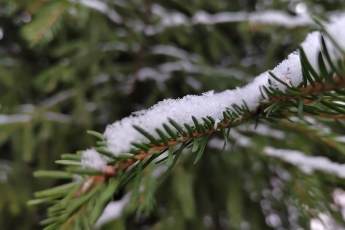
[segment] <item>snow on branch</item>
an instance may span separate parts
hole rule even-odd
[[[304,173],[311,173],[316,170],[324,172],[335,175],[341,178],[345,178],[345,164],[341,164],[333,162],[328,159],[324,157],[316,156],[307,156],[303,153],[299,151],[294,150],[282,149],[278,149],[270,147],[266,147],[264,150],[265,154],[271,157],[279,158],[279,159],[294,165],[301,169]]]
[[[0,114],[0,125],[6,125],[21,124],[30,122],[35,116],[35,114],[31,113],[24,113],[22,114]],[[64,114],[53,112],[48,111],[44,111],[39,114],[44,120],[56,122],[65,123],[69,123],[71,120],[70,116]]]
[[[312,20],[309,15],[304,14],[295,16],[286,13],[281,11],[275,10],[267,10],[267,11],[247,13],[248,12],[225,12],[213,14],[208,14],[207,12],[201,11],[197,12],[193,17],[192,22],[195,24],[214,24],[221,23],[238,22],[247,21],[251,23],[259,23],[266,24],[281,25],[289,28],[292,27],[311,25],[313,21]]]
[[[108,17],[111,21],[118,24],[119,23],[123,22],[123,20],[121,16],[115,11],[110,8],[105,2],[98,0],[70,0],[70,2],[75,3],[77,3],[89,8],[93,9],[103,14]]]
[[[196,54],[193,53],[191,54],[184,50],[170,45],[156,45],[151,49],[152,54],[169,56],[178,59],[175,61],[166,62],[155,67],[144,67],[138,70],[137,71],[136,76],[139,81],[150,79],[154,80],[159,83],[163,82],[170,78],[173,72],[181,71],[190,74],[211,74],[215,72],[219,75],[227,75],[227,76],[231,73],[232,77],[243,80],[247,77],[246,74],[238,69],[232,68],[225,68],[221,66],[207,66],[198,64],[200,57]]]
[[[111,221],[118,219],[123,213],[125,209],[129,202],[130,198],[130,193],[127,193],[122,199],[108,203],[104,210],[102,214],[98,219],[95,225],[98,230],[102,225],[103,225]]]
[[[146,34],[151,35],[161,32],[168,28],[180,26],[205,25],[213,25],[223,23],[230,23],[247,22],[253,24],[261,24],[281,26],[288,28],[292,28],[313,25],[313,20],[311,16],[308,12],[300,13],[302,14],[292,15],[279,10],[269,10],[254,12],[219,12],[214,14],[210,14],[204,11],[197,11],[192,17],[188,17],[181,13],[176,11],[169,11],[156,3],[152,8],[152,13],[160,18],[160,22],[158,25],[145,27],[141,26],[136,27],[143,29]],[[327,15],[331,20],[342,15],[340,12],[332,12]]]
[[[32,118],[28,115],[24,114],[18,114],[8,115],[0,114],[0,125],[4,124],[23,123],[29,122],[31,119]]]
[[[101,171],[106,165],[107,163],[105,157],[100,154],[94,149],[88,149],[84,151],[83,152],[81,159],[81,163],[84,167],[93,169]]]
[[[193,124],[192,115],[197,119],[209,116],[213,118],[218,123],[223,117],[223,111],[235,104],[240,105],[245,102],[250,111],[255,111],[264,100],[260,91],[263,86],[269,87],[268,79],[271,78],[267,70],[255,78],[252,82],[241,88],[237,88],[233,90],[228,90],[218,93],[211,91],[198,96],[194,95],[189,95],[179,99],[166,99],[146,110],[136,112],[129,116],[108,126],[104,134],[108,149],[115,155],[120,155],[126,153],[130,150],[132,143],[146,141],[145,137],[134,128],[133,125],[138,126],[142,128],[153,135],[155,135],[155,129],[159,128],[171,118],[180,124]],[[293,52],[282,62],[271,71],[283,81],[292,86],[297,86],[301,83],[303,78],[301,68],[299,53]],[[308,60],[316,70],[318,70],[317,57],[320,50],[320,32],[311,32],[301,45],[305,52]],[[345,49],[345,17],[339,17],[329,24],[326,25],[326,29],[341,47]],[[325,38],[328,49],[332,59],[335,60],[341,57],[339,50],[329,39]],[[282,84],[277,83],[276,87],[283,91],[287,88]]]
[[[168,27],[177,26],[185,24],[213,24],[224,23],[241,22],[246,21],[256,23],[275,24],[290,27],[303,26],[312,24],[312,20],[309,15],[305,14],[294,16],[281,11],[275,10],[269,10],[258,12],[221,12],[214,14],[210,14],[204,11],[199,11],[194,14],[190,19],[185,16],[181,13],[177,12],[169,12],[160,5],[154,5],[152,10],[155,15],[162,17],[162,26]]]

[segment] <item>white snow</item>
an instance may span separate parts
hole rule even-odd
[[[238,22],[247,21],[251,23],[266,24],[279,25],[284,26],[289,28],[294,27],[302,26],[311,25],[313,21],[312,21],[311,17],[305,14],[301,15],[293,16],[281,11],[273,10],[266,10],[268,11],[254,12],[250,13],[244,12],[224,12],[213,14],[209,14],[203,11],[199,11],[194,15],[192,20],[194,24],[214,24],[221,23]]]
[[[182,61],[168,62],[167,62],[158,66],[154,68],[150,67],[144,67],[138,70],[135,74],[137,80],[140,81],[144,81],[149,79],[153,80],[157,83],[157,87],[162,90],[166,89],[165,88],[164,82],[171,78],[172,77],[174,72],[177,71],[182,71],[187,73],[192,74],[200,73],[201,71],[199,67],[188,61],[180,60]]]
[[[31,121],[36,116],[40,116],[44,119],[48,121],[58,122],[65,123],[69,123],[71,120],[70,116],[60,113],[53,112],[47,111],[41,111],[39,115],[38,114],[34,109],[35,108],[30,108],[30,112],[21,114],[0,114],[0,125],[9,125],[27,123]],[[34,111],[35,112],[37,113],[35,115]]]
[[[107,163],[106,158],[101,155],[94,149],[88,149],[84,151],[83,151],[81,155],[81,163],[84,167],[93,169],[101,171],[106,165]]]
[[[190,76],[189,75],[186,79],[186,84],[190,86],[194,89],[199,90],[202,88],[202,83]]]
[[[24,114],[16,114],[8,115],[0,114],[0,125],[6,124],[21,123],[25,123],[31,120],[31,116]]]
[[[177,58],[183,60],[194,60],[198,57],[197,56],[196,54],[190,54],[186,51],[180,48],[170,45],[157,45],[153,47],[151,51],[154,54],[158,54],[165,55]]]
[[[234,12],[228,11],[211,14],[204,11],[196,11],[192,17],[188,17],[180,12],[174,11],[170,11],[155,3],[152,7],[152,13],[158,17],[161,21],[156,25],[144,25],[140,22],[135,22],[135,28],[140,31],[144,32],[148,35],[153,35],[161,32],[168,28],[182,26],[205,25],[213,25],[221,23],[230,23],[247,22],[251,24],[260,24],[280,26],[290,28],[313,25],[313,20],[307,9],[303,9],[301,4],[297,9],[296,7],[297,15],[292,15],[280,10],[269,10],[249,12]],[[330,19],[337,18],[345,13],[341,12],[335,11],[333,12],[328,12],[326,16]]]
[[[95,10],[107,16],[112,22],[116,23],[120,23],[123,21],[120,15],[115,11],[110,8],[105,2],[97,0],[69,0],[73,3],[78,3],[84,6]]]
[[[186,123],[193,124],[191,117],[194,116],[198,119],[203,117],[210,116],[219,121],[223,118],[222,112],[233,104],[243,104],[244,100],[251,111],[255,111],[260,103],[265,100],[261,95],[259,88],[263,86],[268,86],[268,80],[269,76],[268,72],[264,72],[255,78],[252,82],[241,88],[237,88],[233,90],[228,90],[218,93],[214,93],[213,91],[207,92],[199,96],[193,95],[188,95],[179,99],[167,99],[160,102],[148,109],[134,113],[130,116],[107,126],[106,130],[104,134],[109,150],[118,155],[129,152],[132,142],[143,142],[147,141],[145,137],[133,128],[133,124],[139,126],[155,136],[155,128],[161,128],[163,123],[167,123],[170,117],[180,124]],[[297,52],[293,52],[282,62],[276,67],[272,71],[275,75],[289,84],[296,86],[301,83],[302,79],[300,60]],[[317,52],[320,50],[320,32],[311,32],[301,45],[305,50],[307,56],[316,69]],[[326,27],[329,33],[336,39],[340,46],[345,48],[345,30],[341,29],[345,27],[345,16],[339,18]],[[334,46],[326,38],[326,43],[333,59],[340,57],[340,54],[335,52]],[[284,90],[285,86],[279,83],[275,83],[277,88]]]
[[[343,225],[342,227],[339,223],[338,224],[334,218],[332,218],[331,214],[324,213],[320,213],[316,218],[311,219],[310,224],[310,229],[313,230],[326,230],[330,229],[335,230],[344,230],[345,228]],[[332,195],[333,197],[334,203],[342,215],[342,216],[345,221],[345,191],[339,188],[338,188],[333,191]]]
[[[6,160],[0,160],[0,184],[3,184],[7,182],[10,174],[12,171],[11,162]]]
[[[284,139],[285,137],[285,133],[281,131],[272,128],[264,124],[258,124],[257,126],[255,125],[244,125],[231,130],[230,135],[235,141],[234,144],[243,147],[248,147],[253,145],[253,144],[252,140],[248,137],[240,133],[239,131],[252,132],[260,135],[277,139]],[[220,138],[215,137],[209,140],[208,147],[219,150],[223,150],[224,148],[224,140]],[[231,146],[232,145],[226,145],[224,150],[230,150]]]
[[[289,163],[294,165],[300,168],[303,172],[307,173],[311,173],[316,170],[324,172],[335,175],[341,178],[345,178],[345,164],[341,164],[331,161],[327,158],[318,156],[308,156],[301,152],[300,151],[284,149],[278,149],[270,147],[266,147],[264,150],[264,153],[269,156],[278,158]]]
[[[2,40],[4,36],[4,31],[2,27],[0,27],[0,40]]]
[[[176,71],[183,71],[189,73],[196,73],[200,72],[200,71],[197,65],[195,65],[190,62],[180,60],[182,61],[168,62],[167,62],[158,66],[155,68],[148,67],[144,67],[138,70],[137,75],[137,79],[141,81],[148,79],[152,79],[158,82],[163,82],[170,78],[172,73]]]
[[[160,89],[164,89],[166,87],[163,83],[171,78],[175,72],[183,72],[191,76],[197,77],[203,74],[212,76],[214,72],[219,76],[230,77],[235,79],[239,79],[243,81],[246,81],[248,77],[245,73],[237,69],[233,68],[225,68],[221,66],[217,66],[211,67],[203,66],[199,64],[191,62],[187,60],[177,60],[179,61],[166,62],[157,66],[153,67],[143,67],[135,72],[135,76],[138,81],[145,81],[149,79],[155,81]],[[196,89],[201,88],[200,82],[196,81],[196,79],[187,79],[187,84],[189,84]],[[131,79],[132,75],[127,78]]]
[[[242,126],[238,127],[238,130],[243,131],[249,131],[263,136],[270,137],[277,139],[284,139],[285,137],[285,133],[279,130],[275,129],[272,128],[267,125],[262,123],[263,124],[256,124],[258,125],[253,124],[246,126]]]
[[[344,220],[345,220],[345,191],[342,189],[338,188],[334,190],[332,194],[333,196],[334,202],[338,208],[341,213]]]
[[[345,230],[345,228],[337,223],[331,216],[325,213],[321,213],[319,214],[318,214],[317,218],[312,218],[310,222],[310,229],[313,230],[331,230],[329,229],[336,230]]]
[[[122,214],[123,213],[125,208],[129,202],[130,200],[130,193],[129,193],[125,195],[121,200],[115,201],[108,203],[103,212],[95,224],[96,228],[100,228],[103,225],[110,221],[118,219]]]

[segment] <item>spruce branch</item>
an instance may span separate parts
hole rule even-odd
[[[118,162],[115,166],[106,166],[103,171],[104,177],[116,176],[118,173],[128,169],[132,165],[139,161],[142,161],[150,157],[156,153],[160,153],[164,152],[171,147],[175,146],[179,144],[185,143],[200,137],[212,135],[216,132],[223,130],[232,128],[242,124],[247,121],[251,120],[257,116],[266,117],[265,112],[260,114],[254,113],[248,113],[237,118],[233,119],[225,112],[224,119],[215,127],[209,127],[209,129],[203,130],[204,129],[196,130],[190,134],[186,134],[181,127],[177,128],[184,135],[173,140],[169,140],[167,143],[162,142],[160,143],[155,140],[155,141],[149,149],[143,148],[137,151],[133,157],[126,160]],[[273,96],[266,102],[259,106],[259,111],[264,111],[270,106],[274,103],[279,103],[291,100],[308,95],[317,95],[326,92],[338,89],[341,89],[345,87],[345,78],[336,76],[335,75],[333,84],[325,84],[323,87],[321,83],[313,85],[315,86],[309,85],[305,87],[296,88],[299,94],[295,96]],[[95,176],[95,178],[90,180],[99,180],[99,176]],[[310,100],[305,102],[307,104],[314,102]],[[327,114],[323,114],[323,116],[331,116],[333,115]],[[342,114],[337,114],[336,116],[345,116]],[[149,135],[146,132],[140,131],[147,135]],[[91,182],[87,182],[88,185]],[[291,112],[289,115],[292,116]]]
[[[33,46],[51,41],[61,26],[62,21],[62,17],[68,7],[68,2],[64,1],[53,1],[55,2],[50,2],[43,5],[42,8],[37,15],[34,15],[34,20],[30,23],[23,27],[21,33],[22,31],[23,37],[27,39],[31,46]]]
[[[85,152],[81,152],[74,155],[64,155],[62,159],[56,162],[65,166],[67,172],[79,176],[75,181],[64,186],[50,189],[36,194],[37,199],[30,203],[35,204],[45,202],[53,204],[48,210],[48,218],[42,223],[49,229],[63,228],[64,229],[83,228],[94,225],[106,203],[110,201],[114,193],[118,192],[120,188],[124,188],[136,178],[140,178],[145,168],[158,163],[167,163],[171,169],[184,149],[191,148],[196,155],[195,162],[199,160],[204,151],[209,137],[216,133],[223,133],[226,140],[228,138],[230,129],[250,121],[259,120],[265,120],[273,123],[277,121],[286,120],[293,116],[302,118],[304,113],[315,115],[320,115],[328,117],[343,117],[345,112],[343,101],[345,92],[344,56],[332,56],[322,36],[320,41],[322,50],[318,56],[318,72],[308,59],[304,50],[300,48],[299,57],[302,74],[302,81],[297,85],[292,84],[290,79],[283,76],[276,76],[277,71],[269,73],[268,84],[252,84],[258,86],[261,94],[258,105],[253,105],[244,100],[238,103],[233,103],[222,112],[222,117],[218,122],[216,117],[208,116],[199,117],[192,115],[189,123],[179,122],[172,118],[167,117],[167,122],[161,124],[153,130],[147,130],[139,124],[133,123],[132,128],[143,137],[131,145],[131,149],[123,153],[114,152],[114,148],[109,147],[109,140],[103,135],[93,131],[88,133],[97,138],[98,142],[95,148],[87,152],[91,160],[97,160],[97,165],[85,160]],[[36,176],[59,177],[67,177],[71,175],[59,172],[42,173],[36,173]],[[160,156],[168,151],[168,157],[159,160]],[[334,44],[332,48],[338,48]]]

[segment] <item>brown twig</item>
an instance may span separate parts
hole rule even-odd
[[[280,102],[294,99],[298,98],[302,98],[309,95],[313,95],[318,94],[322,92],[325,92],[334,90],[345,87],[345,77],[334,76],[333,78],[333,82],[329,82],[323,83],[315,82],[314,84],[299,88],[299,93],[301,93],[297,96],[293,95],[286,95],[272,96],[267,103],[268,104],[274,102]],[[314,101],[308,99],[304,99],[305,104],[309,104]]]

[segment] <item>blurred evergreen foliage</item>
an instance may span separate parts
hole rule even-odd
[[[157,11],[164,9],[168,12],[178,12],[190,18],[200,9],[212,13],[228,11],[243,11],[247,12],[275,9],[294,15],[297,4],[306,4],[311,12],[322,16],[328,12],[344,10],[345,5],[343,0],[288,1],[280,0],[261,1],[251,0],[214,1],[204,0],[183,1],[179,0],[121,0],[117,1],[103,0],[9,0],[0,2],[0,229],[37,229],[45,214],[43,209],[27,207],[26,202],[31,198],[34,191],[58,184],[60,181],[33,180],[32,172],[38,169],[53,169],[59,167],[52,163],[63,153],[72,152],[92,146],[94,140],[84,132],[91,129],[102,132],[106,125],[127,115],[134,111],[148,107],[165,98],[176,98],[188,94],[195,94],[210,90],[220,91],[242,85],[258,74],[276,65],[288,54],[294,50],[312,28],[308,27],[286,28],[282,26],[254,25],[246,22],[205,25],[174,26],[152,33],[145,31],[149,26],[156,27],[165,19],[158,16]],[[106,225],[104,229],[285,229],[308,228],[310,219],[320,212],[332,213],[341,221],[340,215],[332,209],[332,192],[334,188],[345,188],[344,180],[320,173],[305,174],[296,168],[258,153],[266,146],[289,147],[294,146],[306,153],[324,155],[337,162],[345,162],[345,147],[332,145],[327,138],[307,127],[282,123],[274,127],[263,124],[277,133],[278,128],[286,136],[271,135],[273,131],[261,134],[251,128],[238,130],[239,135],[250,138],[252,146],[244,147],[233,138],[230,148],[223,151],[209,147],[199,163],[193,166],[194,156],[185,154],[165,181],[156,181],[157,191],[153,194],[148,193],[146,199],[156,199],[148,201],[139,214],[132,208],[121,218]],[[344,128],[330,123],[331,129],[344,134]],[[156,183],[148,178],[146,183]]]

